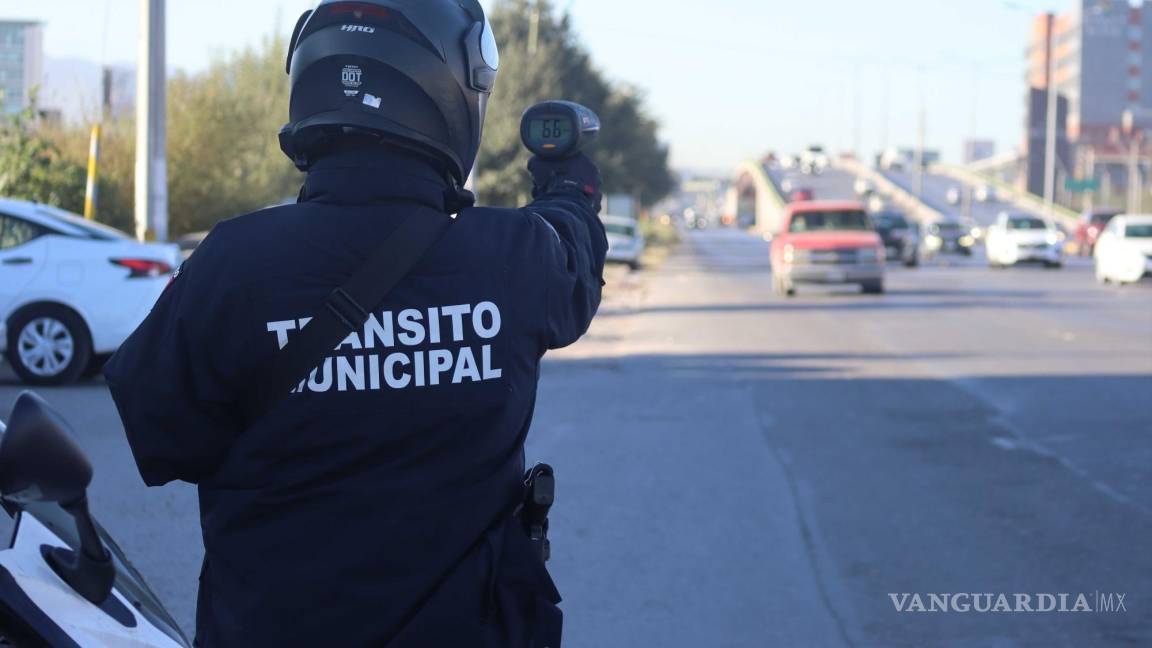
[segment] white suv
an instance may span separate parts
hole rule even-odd
[[[145,317],[165,287],[178,261],[178,248],[173,245],[137,242],[126,234],[53,207],[23,201],[0,199],[0,347],[18,376],[28,384],[57,385],[72,382],[84,374],[97,372],[107,356],[116,350]]]
[[[1065,234],[1052,223],[1037,216],[1025,213],[1002,212],[998,215],[996,223],[986,229],[985,242],[989,266],[995,268],[1010,266],[1029,261],[1040,262],[1051,268],[1057,268],[1063,266]]]

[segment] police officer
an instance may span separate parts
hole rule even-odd
[[[513,512],[523,493],[524,443],[533,414],[541,358],[546,351],[574,343],[587,329],[599,305],[607,241],[600,220],[599,172],[587,157],[530,161],[535,202],[521,209],[470,208],[462,185],[473,167],[498,64],[496,40],[477,0],[327,0],[301,18],[290,45],[291,121],[281,135],[282,146],[307,176],[298,201],[220,223],[181,269],[150,315],[106,367],[106,376],[144,482],[155,487],[177,479],[198,484],[205,551],[198,601],[198,646],[283,646],[558,646],[559,595]],[[250,399],[267,380],[272,359],[301,332],[328,295],[352,276],[406,216],[432,211],[459,215],[382,304],[366,305],[371,316],[290,393],[263,412]]]

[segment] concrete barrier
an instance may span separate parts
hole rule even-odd
[[[756,193],[755,210],[755,221],[749,230],[763,234],[771,234],[775,232],[788,202],[761,163],[756,161],[746,161],[740,165],[737,171],[737,178],[747,175],[751,178]]]
[[[908,216],[922,224],[948,220],[944,214],[926,204],[912,193],[892,181],[878,171],[857,160],[849,159],[839,159],[833,161],[833,167],[857,177],[865,179],[872,183],[878,193],[886,196],[888,200],[906,212]]]

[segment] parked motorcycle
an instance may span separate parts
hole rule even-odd
[[[191,643],[111,537],[90,514],[86,494],[93,474],[91,463],[73,440],[67,423],[38,396],[27,391],[18,398],[7,425],[0,421],[0,506],[16,520],[11,541],[0,552],[0,646],[33,647],[190,648]]]

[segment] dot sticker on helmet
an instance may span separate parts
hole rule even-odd
[[[362,70],[359,66],[353,65],[347,65],[343,67],[341,74],[343,87],[345,87],[344,92],[345,96],[350,98],[358,96],[361,92],[357,89],[362,85]]]
[[[362,84],[362,71],[360,67],[355,65],[347,65],[343,67],[342,74],[342,82],[345,87],[352,88],[359,88]]]

